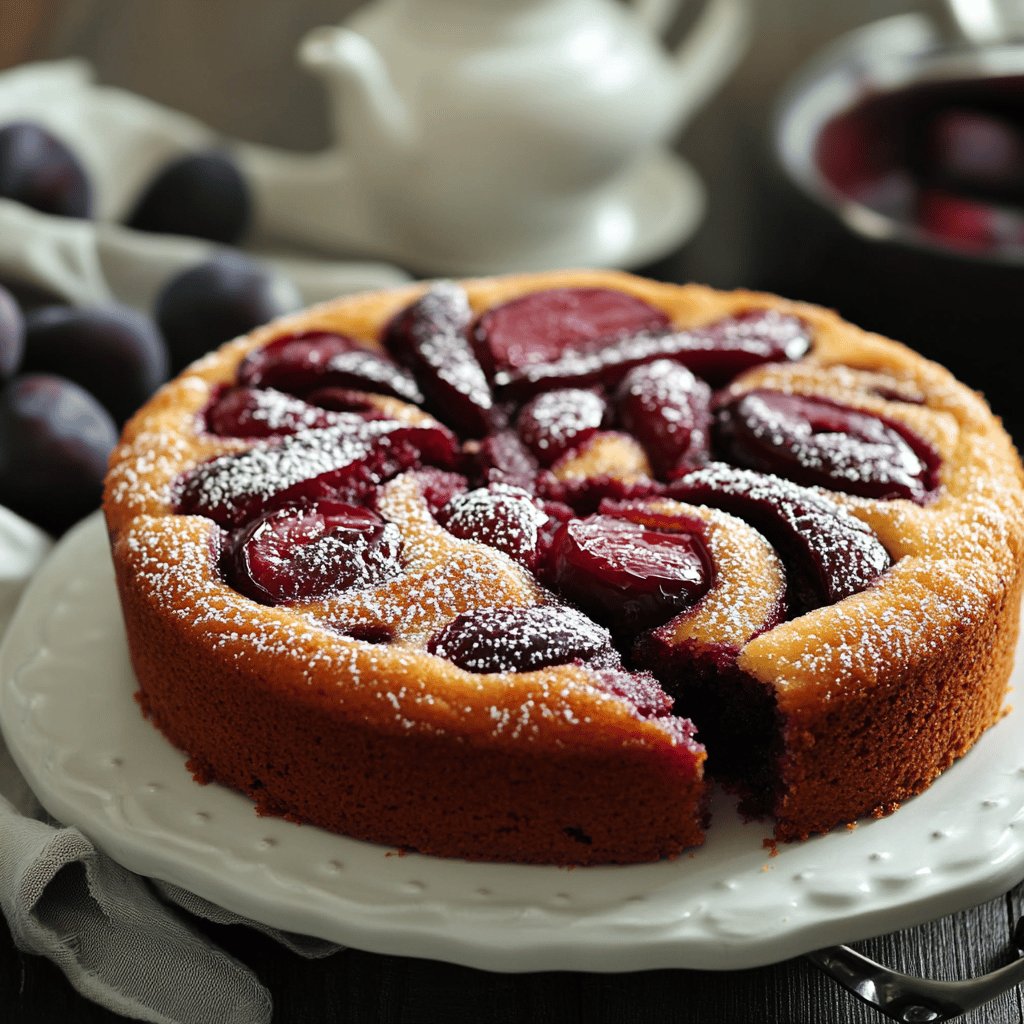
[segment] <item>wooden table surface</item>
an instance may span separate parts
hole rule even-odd
[[[944,313],[936,329],[935,304],[919,290],[905,302],[871,274],[872,254],[829,242],[825,261],[800,247],[817,231],[774,175],[765,136],[773,101],[791,72],[829,38],[855,25],[899,11],[932,8],[934,4],[867,0],[857,5],[819,0],[757,0],[759,23],[754,47],[732,82],[691,127],[679,146],[710,185],[710,210],[697,236],[686,247],[642,271],[670,280],[701,280],[717,286],[761,286],[833,304],[867,325],[899,336],[946,362],[963,379],[985,393],[1018,442],[1024,441],[1024,420],[1017,381],[1008,371],[1007,345],[1024,323],[1024,307],[1016,318],[1011,307],[983,339],[970,336],[971,295],[964,293],[960,320]],[[316,1024],[323,1021],[388,1024],[456,1021],[613,1024],[716,1022],[792,1024],[883,1020],[801,959],[741,972],[657,971],[610,975],[559,972],[523,975],[501,975],[435,962],[346,950],[324,961],[307,962],[245,929],[203,926],[215,940],[252,967],[273,993],[279,1024]],[[98,61],[105,78],[178,103],[223,128],[281,143],[316,144],[323,125],[312,124],[293,136],[297,117],[278,103],[268,109],[266,130],[252,120],[253,104],[225,105],[224,90],[211,90],[209,80],[192,96],[181,83],[147,80],[145,64],[110,43],[130,10],[178,11],[180,20],[223,17],[224,4],[148,0],[145,6],[110,0],[104,6],[91,2],[89,19],[78,12],[40,53],[82,52]],[[871,957],[911,974],[957,979],[990,970],[1014,958],[1009,938],[1014,921],[1024,912],[1024,886],[987,903],[922,926],[856,944]],[[0,920],[0,1004],[10,1024],[68,1021],[88,1024],[121,1020],[78,997],[49,961],[17,952]],[[291,35],[264,25],[262,37],[282,35],[288,48],[303,28],[322,20],[329,5],[339,17],[346,4],[278,4],[272,17],[290,17]],[[977,1024],[1024,1022],[1022,995],[1016,990],[962,1019]]]

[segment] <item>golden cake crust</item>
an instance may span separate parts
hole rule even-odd
[[[381,512],[400,527],[410,554],[403,576],[364,593],[285,607],[259,606],[225,584],[217,568],[218,527],[205,518],[175,514],[176,480],[200,461],[248,447],[249,442],[203,434],[198,418],[217,388],[232,381],[245,355],[286,332],[332,329],[376,344],[383,325],[427,287],[416,285],[327,303],[260,329],[199,361],[162,389],[129,423],[111,461],[103,502],[142,708],[168,737],[190,755],[196,774],[250,792],[260,807],[365,839],[447,856],[552,863],[634,862],[675,855],[702,840],[703,752],[669,719],[646,719],[581,666],[566,665],[528,673],[471,674],[425,651],[426,638],[469,608],[539,604],[548,599],[530,574],[492,547],[453,537],[433,521],[411,476],[385,484]],[[476,313],[533,290],[580,285],[623,290],[659,307],[680,327],[697,326],[756,306],[794,314],[809,324],[815,344],[804,360],[748,371],[732,386],[736,391],[761,387],[825,396],[902,422],[930,441],[942,456],[940,494],[927,506],[831,494],[874,529],[896,563],[868,590],[769,629],[742,647],[737,664],[772,692],[783,742],[774,810],[779,838],[799,838],[869,813],[883,813],[923,788],[1001,715],[1019,619],[1024,538],[1022,470],[1012,444],[983,401],[942,368],[902,346],[847,324],[827,310],[758,293],[658,284],[619,273],[580,271],[462,282]],[[332,626],[388,624],[396,634],[386,647],[352,640]],[[398,400],[373,396],[384,411],[410,423],[430,418]],[[565,473],[600,456],[600,440]]]

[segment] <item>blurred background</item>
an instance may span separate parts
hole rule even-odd
[[[225,134],[286,147],[315,150],[329,142],[328,106],[322,85],[296,62],[296,50],[305,33],[317,26],[342,20],[366,0],[145,0],[24,0],[5,13],[7,30],[0,44],[0,63],[8,65],[25,60],[80,56],[92,61],[102,82],[118,85],[194,115]],[[904,11],[938,11],[943,4],[930,0],[755,0],[755,27],[752,44],[726,86],[694,120],[679,146],[706,181],[715,176],[706,221],[691,247],[690,275],[720,287],[751,284],[752,246],[762,209],[760,192],[769,170],[765,136],[773,107],[790,76],[822,46],[849,29]],[[681,35],[700,4],[685,4],[673,32]]]

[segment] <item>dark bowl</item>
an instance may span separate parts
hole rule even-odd
[[[919,228],[907,214],[907,200],[898,181],[892,195],[858,194],[855,174],[844,180],[843,169],[864,160],[884,179],[888,161],[897,169],[906,158],[908,140],[928,111],[940,104],[972,104],[1003,91],[1024,107],[1024,43],[981,48],[944,45],[936,27],[921,15],[905,15],[872,24],[838,40],[799,74],[783,95],[773,124],[771,142],[777,179],[757,249],[762,255],[757,277],[766,287],[834,307],[851,320],[901,340],[945,364],[967,382],[985,391],[997,412],[1024,428],[1018,405],[1020,388],[1012,373],[1024,327],[1024,247],[969,249],[943,243]],[[865,152],[837,153],[836,125],[852,111],[874,112],[862,126]]]

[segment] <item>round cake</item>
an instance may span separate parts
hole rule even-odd
[[[778,840],[795,840],[898,807],[964,754],[1003,713],[1021,606],[1024,488],[1018,454],[984,401],[937,364],[819,308],[758,293],[661,284],[614,272],[569,272],[415,285],[331,302],[266,326],[202,359],[165,387],[128,423],[107,477],[104,505],[141,710],[185,753],[196,780],[220,782],[251,795],[258,810],[393,847],[449,857],[556,864],[632,863],[671,857],[703,842],[711,780],[738,792],[744,814],[771,817]]]

